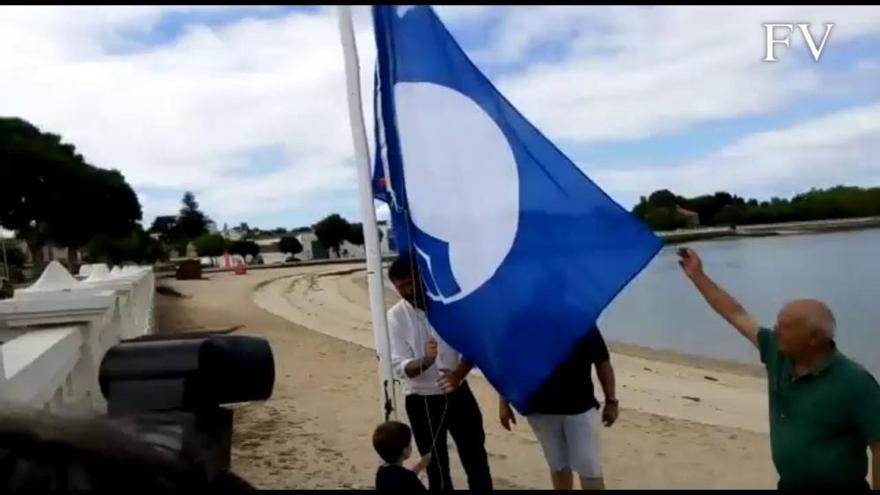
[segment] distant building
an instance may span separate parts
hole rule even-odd
[[[260,252],[259,256],[261,256],[265,264],[276,264],[285,262],[287,254],[280,252],[280,238],[278,237],[273,238],[261,239],[254,241],[260,248]]]
[[[676,212],[686,218],[688,228],[695,228],[701,226],[700,221],[699,214],[695,212],[676,206]]]

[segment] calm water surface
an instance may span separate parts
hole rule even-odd
[[[707,273],[732,294],[764,325],[772,327],[778,311],[787,300],[798,298],[816,298],[829,305],[837,318],[837,342],[841,351],[862,364],[876,377],[880,377],[880,228],[852,232],[695,242],[687,245],[700,252]],[[695,355],[755,364],[760,363],[756,350],[708,307],[678,266],[676,252],[678,245],[664,248],[651,263],[608,307],[598,323],[609,340]]]

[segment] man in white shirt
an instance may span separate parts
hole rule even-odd
[[[492,482],[485,445],[485,434],[479,406],[465,379],[473,365],[441,338],[429,323],[424,310],[424,294],[415,263],[399,257],[389,268],[389,277],[402,299],[388,311],[388,322],[391,342],[392,364],[396,375],[404,381],[406,409],[420,455],[433,454],[427,469],[429,488],[432,492],[453,490],[447,446],[447,431],[451,434],[459,452],[459,456],[467,476],[469,489],[482,492],[492,490]]]

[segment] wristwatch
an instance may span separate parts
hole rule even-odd
[[[616,399],[606,399],[605,401],[606,405],[608,404],[615,405],[619,405],[619,401]]]

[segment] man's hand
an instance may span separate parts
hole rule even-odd
[[[615,423],[617,419],[619,414],[619,409],[618,404],[615,400],[615,402],[606,402],[603,408],[602,413],[602,419],[603,423],[606,427],[610,427]]]
[[[511,424],[516,424],[516,418],[514,413],[512,409],[509,404],[505,400],[500,400],[499,405],[499,419],[502,427],[508,431],[511,431]]]
[[[697,253],[693,250],[689,248],[683,248],[678,251],[679,258],[679,264],[687,276],[692,279],[699,275],[703,274],[703,266],[702,261]]]
[[[425,355],[423,363],[427,366],[424,367],[430,367],[435,361],[437,357],[438,353],[438,345],[435,339],[431,339],[426,342],[425,347]]]
[[[413,359],[408,362],[404,369],[405,373],[409,378],[413,378],[421,374],[433,365],[437,357],[438,351],[437,342],[432,339],[427,341],[424,348],[425,352],[424,356],[418,359]]]
[[[440,370],[441,377],[438,384],[444,393],[450,393],[460,386],[464,378],[454,371],[451,371],[447,369],[442,369]]]

